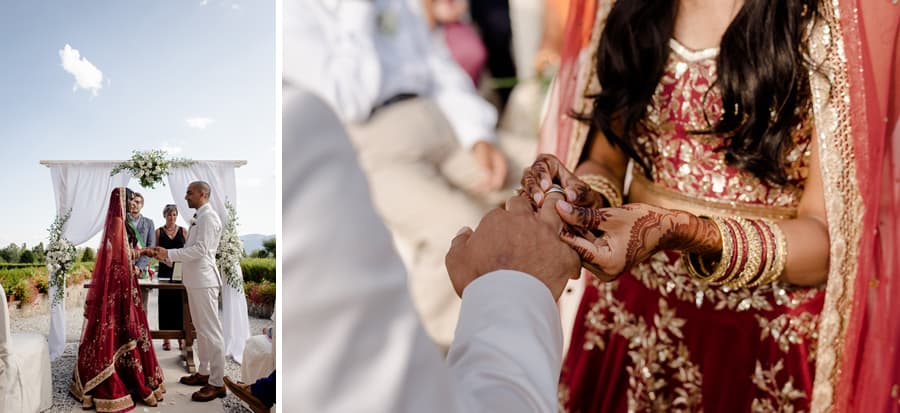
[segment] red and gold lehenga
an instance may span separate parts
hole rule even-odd
[[[147,318],[141,303],[141,295],[137,280],[132,274],[131,246],[128,240],[125,224],[125,188],[115,188],[112,193],[103,238],[100,245],[85,305],[85,317],[76,366],[70,391],[82,403],[84,408],[95,408],[99,412],[127,412],[135,407],[132,395],[150,405],[154,405],[163,398],[165,391],[163,374],[152,346]]]
[[[784,219],[793,218],[809,172],[810,140],[815,133],[824,184],[831,249],[827,284],[815,289],[779,284],[737,290],[702,284],[688,276],[679,252],[661,251],[612,282],[606,284],[589,275],[578,310],[560,381],[561,412],[674,411],[738,412],[745,411],[898,411],[900,363],[896,339],[900,338],[900,307],[894,302],[900,290],[897,235],[900,206],[900,172],[894,162],[899,151],[890,137],[896,122],[897,106],[878,107],[871,95],[871,73],[878,70],[864,56],[886,46],[864,42],[855,2],[822,1],[822,19],[808,33],[811,57],[821,64],[819,72],[810,73],[808,107],[797,107],[792,144],[787,152],[788,184],[778,187],[728,165],[715,149],[721,142],[721,136],[688,133],[709,128],[706,119],[716,119],[722,108],[716,88],[710,89],[716,77],[715,50],[690,51],[672,40],[666,69],[649,107],[638,142],[646,149],[653,170],[649,179],[635,166],[630,196],[647,203],[715,215]],[[542,130],[541,151],[554,153],[574,171],[587,139],[588,127],[569,118],[570,110],[586,114],[590,107],[589,95],[597,90],[593,54],[612,2],[581,0],[571,6],[560,69]]]

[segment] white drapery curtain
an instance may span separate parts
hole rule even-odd
[[[188,221],[195,211],[191,210],[184,199],[185,192],[189,184],[194,181],[205,181],[211,186],[210,204],[222,220],[223,226],[228,223],[229,216],[225,206],[226,201],[236,208],[235,162],[231,161],[198,161],[190,166],[170,169],[168,177],[168,183],[174,199],[179,211],[191,211],[183,215]],[[242,282],[238,289],[225,282],[223,273],[222,300],[223,307],[222,314],[222,320],[225,343],[225,354],[230,355],[239,363],[241,363],[246,340],[250,337],[247,305]],[[239,263],[236,270],[240,279],[243,279]]]
[[[46,164],[50,167],[55,196],[56,211],[60,217],[71,211],[69,219],[63,229],[62,236],[75,245],[86,242],[103,229],[111,192],[115,187],[125,187],[132,176],[126,171],[110,177],[111,171],[117,162],[61,162]],[[51,319],[48,340],[51,360],[55,360],[63,353],[66,341],[65,332],[66,325],[65,304],[63,300],[58,303],[51,304]],[[50,286],[49,296],[54,297],[56,293],[56,286]],[[64,285],[59,287],[66,289]]]

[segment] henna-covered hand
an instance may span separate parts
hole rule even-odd
[[[543,154],[538,156],[532,166],[525,169],[521,181],[523,191],[531,196],[538,206],[543,206],[546,191],[554,184],[560,185],[566,191],[566,200],[577,206],[593,208],[598,208],[604,206],[604,198],[566,168],[564,164],[555,155]]]
[[[705,256],[714,257],[721,253],[721,237],[715,224],[685,211],[670,210],[645,204],[628,204],[618,208],[583,208],[561,201],[555,206],[563,221],[577,228],[587,229],[580,234],[564,231],[561,238],[581,256],[584,266],[604,280],[611,280],[662,249],[677,250],[696,253]],[[597,231],[602,231],[602,236],[593,235]]]

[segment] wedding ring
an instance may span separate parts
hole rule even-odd
[[[558,193],[562,194],[565,198],[566,192],[558,185],[553,185],[552,187],[545,192],[545,196],[546,196],[552,193]]]

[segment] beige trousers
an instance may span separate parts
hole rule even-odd
[[[187,288],[189,307],[193,324],[197,332],[198,356],[198,373],[202,375],[209,375],[208,384],[215,386],[224,386],[224,371],[225,363],[223,329],[219,316],[218,303],[219,287],[212,287],[208,288]]]
[[[499,145],[509,161],[509,175],[502,190],[487,194],[476,194],[474,188],[485,176],[469,151],[460,146],[451,127],[437,106],[430,99],[416,98],[396,103],[380,110],[365,124],[352,125],[348,128],[362,166],[368,178],[374,202],[400,248],[409,273],[409,282],[412,299],[430,336],[445,350],[451,343],[459,312],[460,301],[452,287],[443,261],[451,240],[462,226],[475,227],[489,209],[502,205],[518,185],[523,168],[532,162],[536,145],[533,139],[501,135]]]

